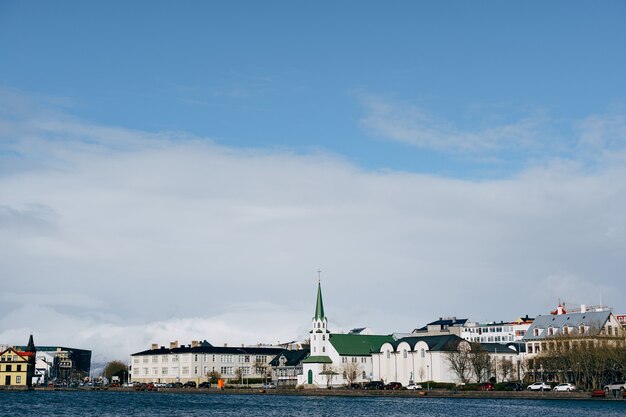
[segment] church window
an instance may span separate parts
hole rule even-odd
[[[325,342],[326,338],[325,340],[325,335],[322,335],[322,340],[324,340]]]
[[[405,349],[403,352],[403,358],[407,358],[407,352]]]
[[[316,352],[316,348],[314,345],[313,350],[315,352]]]
[[[322,346],[322,352],[325,352],[325,346]]]
[[[386,351],[386,358],[389,359],[390,359],[390,351]]]
[[[423,349],[421,349],[421,357],[424,358],[425,358],[425,350]]]

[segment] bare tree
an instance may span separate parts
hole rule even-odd
[[[471,343],[471,350],[469,353],[470,363],[470,367],[476,379],[476,382],[481,382],[486,377],[489,372],[491,368],[491,359],[488,352],[481,347],[480,343]]]
[[[419,366],[421,367],[418,370],[418,375],[420,379],[420,382],[423,382],[426,375],[426,372],[423,366]]]
[[[498,363],[497,369],[500,375],[502,381],[506,381],[512,376],[514,369],[514,365],[513,360],[504,358],[498,361],[497,357],[494,361]]]
[[[347,385],[350,386],[357,378],[359,370],[359,364],[356,362],[349,361],[342,364],[340,369],[343,374],[344,379],[347,381]]]
[[[446,356],[447,356],[448,363],[451,369],[462,383],[466,383],[469,382],[469,377],[471,369],[471,362],[470,351],[466,344],[459,344],[458,350],[447,352]],[[422,378],[423,368],[420,368],[420,378]]]

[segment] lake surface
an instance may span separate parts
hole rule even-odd
[[[344,397],[289,396],[275,395],[172,394],[168,393],[90,391],[86,392],[63,391],[34,391],[28,392],[0,392],[0,417],[48,416],[96,416],[100,417],[119,416],[313,416],[449,416],[462,416],[491,417],[495,416],[588,417],[626,416],[626,401],[526,400],[426,398]]]

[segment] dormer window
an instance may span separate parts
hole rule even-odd
[[[568,335],[569,333],[569,327],[566,325],[564,325],[563,328],[563,334]]]
[[[540,329],[539,328],[535,328],[534,331],[534,336],[539,336],[540,332]]]
[[[548,335],[550,336],[554,335],[554,329],[551,327],[549,327],[548,330]]]
[[[579,327],[579,334],[585,334],[585,328],[584,324],[581,324]]]

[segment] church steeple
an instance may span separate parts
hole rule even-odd
[[[321,288],[321,283],[318,278],[318,286],[317,297],[315,314],[314,319],[317,320],[323,320],[325,319],[323,303]]]
[[[31,334],[25,351],[28,352],[35,352],[35,346],[34,344],[33,335]]]

